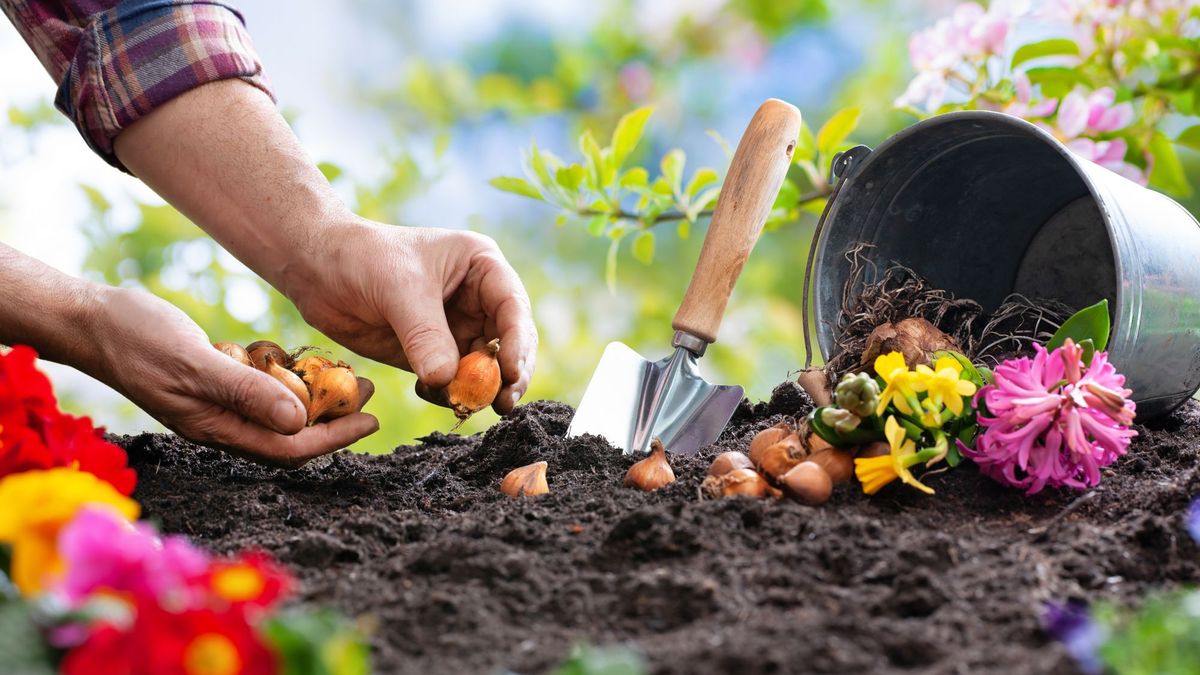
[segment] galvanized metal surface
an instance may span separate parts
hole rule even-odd
[[[717,439],[745,394],[741,386],[709,384],[700,374],[696,355],[686,347],[678,346],[670,356],[658,361],[650,361],[620,342],[612,342],[606,348],[580,403],[567,433],[569,437],[585,434],[600,435],[627,454],[648,452],[653,437],[657,437],[674,453],[691,455]],[[637,392],[630,396],[631,387]]]
[[[1010,292],[1057,299],[1079,308],[1107,297],[1114,322],[1109,354],[1134,392],[1140,419],[1171,411],[1200,388],[1200,224],[1176,202],[1073,154],[1050,134],[1024,120],[1001,113],[974,111],[937,116],[899,132],[868,154],[858,152],[825,215],[815,247],[813,274],[818,342],[826,358],[833,346],[833,324],[841,309],[842,291],[847,277],[846,250],[859,241],[875,245],[873,257],[881,269],[894,262],[911,267],[933,284],[994,309]]]

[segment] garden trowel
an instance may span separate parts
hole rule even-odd
[[[607,345],[566,435],[597,434],[628,454],[648,452],[652,439],[659,438],[670,451],[690,456],[717,439],[744,395],[741,385],[712,385],[701,376],[697,361],[716,338],[729,296],[772,208],[789,167],[800,127],[800,112],[789,104],[772,98],[759,107],[739,142],[686,294],[674,318],[673,354],[659,361],[649,361],[619,341]]]

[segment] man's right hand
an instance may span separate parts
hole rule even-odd
[[[226,450],[264,464],[296,468],[311,459],[347,446],[380,428],[375,416],[359,412],[306,428],[306,412],[297,398],[273,377],[238,362],[214,349],[204,331],[181,311],[153,294],[134,289],[101,288],[86,320],[91,349],[74,360],[77,367],[113,387],[173,431],[193,441]],[[364,404],[372,392],[365,380],[360,379]]]

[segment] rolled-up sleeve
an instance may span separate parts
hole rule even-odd
[[[121,131],[169,100],[197,86],[217,80],[238,78],[272,94],[240,13],[226,3],[207,1],[153,0],[0,0],[1,5],[58,85],[56,106],[72,120],[91,148],[115,166],[121,167],[113,151],[113,142]]]

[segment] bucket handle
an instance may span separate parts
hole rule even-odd
[[[862,160],[866,158],[872,151],[867,145],[857,145],[843,152],[837,153],[832,160],[828,180],[834,187],[827,200],[813,233],[806,262],[802,292],[802,328],[805,352],[804,370],[808,370],[812,364],[812,351],[809,320],[809,297],[812,273],[817,243],[824,228],[828,214],[842,187]]]

